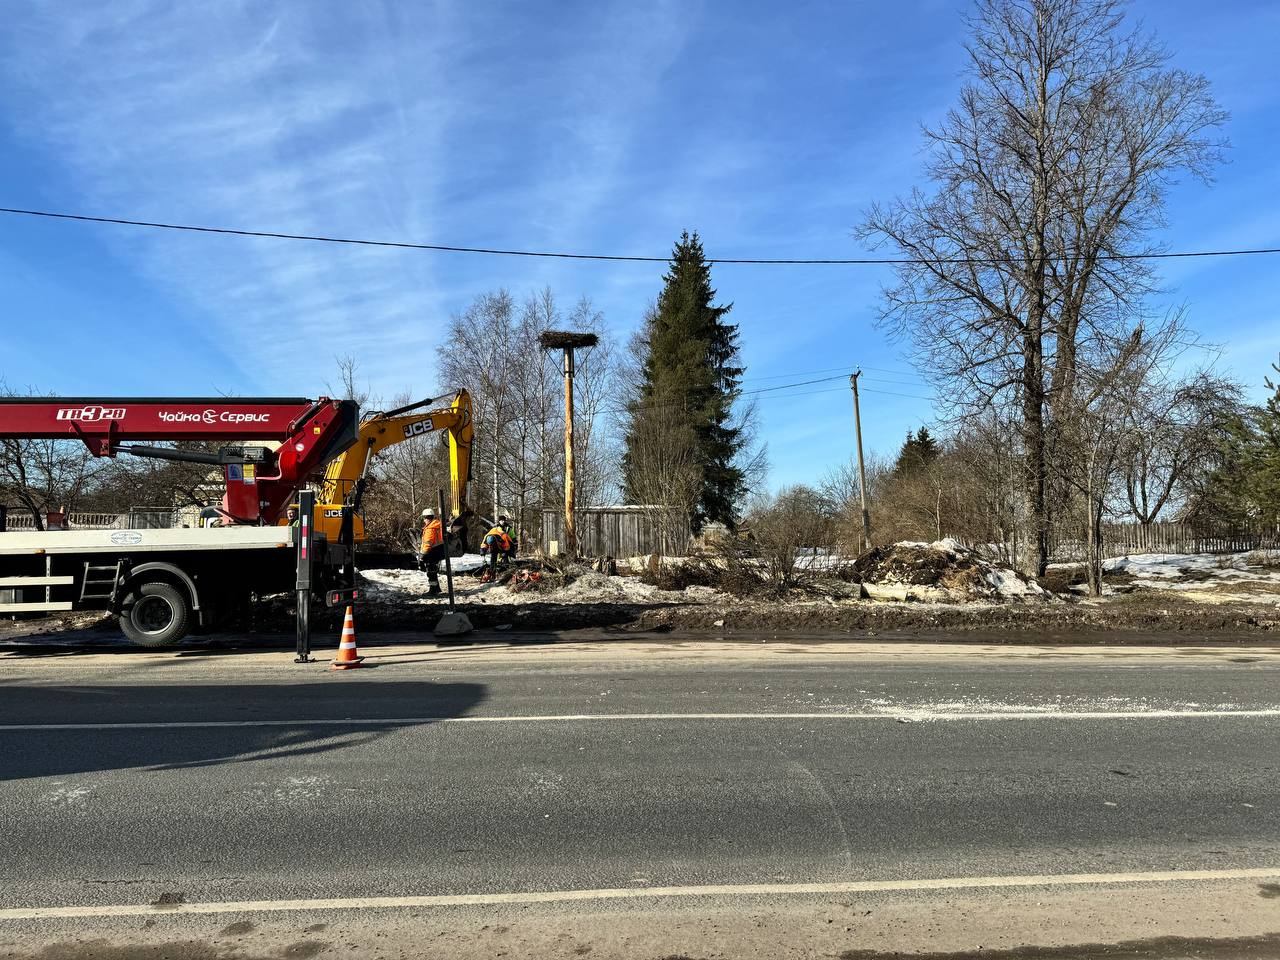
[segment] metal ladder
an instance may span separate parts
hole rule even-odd
[[[84,565],[84,574],[82,579],[80,601],[97,600],[109,600],[113,597],[120,575],[122,561],[114,565],[93,565],[87,560]]]

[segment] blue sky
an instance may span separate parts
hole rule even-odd
[[[962,1],[902,0],[893,3],[653,2],[178,2],[127,0],[34,4],[5,0],[0,45],[0,205],[267,230],[472,245],[664,256],[683,228],[700,230],[710,257],[851,257],[863,253],[850,234],[866,205],[920,183],[920,124],[934,122],[954,100],[962,66]],[[661,264],[574,264],[156,232],[0,216],[0,376],[10,385],[80,395],[319,394],[334,377],[334,356],[353,352],[377,392],[431,394],[446,320],[480,293],[504,285],[519,297],[549,284],[566,303],[587,294],[623,341],[660,287]],[[1162,239],[1172,250],[1280,245],[1280,78],[1274,46],[1280,31],[1280,3],[1139,1],[1131,8],[1172,47],[1177,65],[1207,73],[1230,119],[1231,157],[1211,189],[1189,182],[1174,188]],[[750,390],[863,367],[865,445],[889,454],[908,429],[932,420],[931,392],[874,320],[886,267],[716,267],[720,299],[734,303]],[[1162,276],[1203,337],[1224,346],[1218,366],[1257,387],[1279,349],[1277,257],[1168,262]],[[771,448],[771,485],[816,479],[853,450],[848,385],[838,381],[762,396],[762,434]]]

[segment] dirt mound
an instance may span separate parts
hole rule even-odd
[[[901,542],[876,548],[858,558],[853,569],[872,597],[884,592],[875,588],[896,588],[902,599],[955,600],[1048,599],[1050,595],[1033,580],[1029,580],[1010,568],[990,562],[953,540],[948,539],[930,543]]]

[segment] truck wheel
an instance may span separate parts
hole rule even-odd
[[[175,643],[188,632],[190,613],[188,601],[181,591],[168,583],[153,581],[142,584],[133,594],[132,602],[120,616],[120,626],[125,636],[135,644],[146,647],[158,647]]]

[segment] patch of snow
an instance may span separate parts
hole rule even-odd
[[[843,566],[852,564],[856,558],[821,551],[815,556],[811,550],[797,549],[794,562],[795,570],[824,571],[836,570]]]
[[[1205,554],[1138,554],[1104,560],[1103,564],[1104,570],[1128,572],[1140,578],[1159,579],[1175,579],[1183,576],[1183,571],[1188,569],[1214,576],[1237,577],[1246,573],[1249,566],[1247,552],[1223,555]]]
[[[1271,585],[1280,584],[1280,571],[1255,566],[1256,551],[1223,555],[1203,554],[1141,554],[1104,560],[1104,570],[1129,573],[1148,587],[1179,592],[1189,599],[1208,600],[1215,602],[1239,601],[1244,602],[1276,602],[1278,598],[1275,593],[1215,592],[1215,586],[1252,583]]]
[[[984,576],[1001,597],[1026,597],[1030,596],[1039,597],[1045,596],[1047,592],[1035,581],[1027,580],[1011,569],[992,566],[984,568]]]

